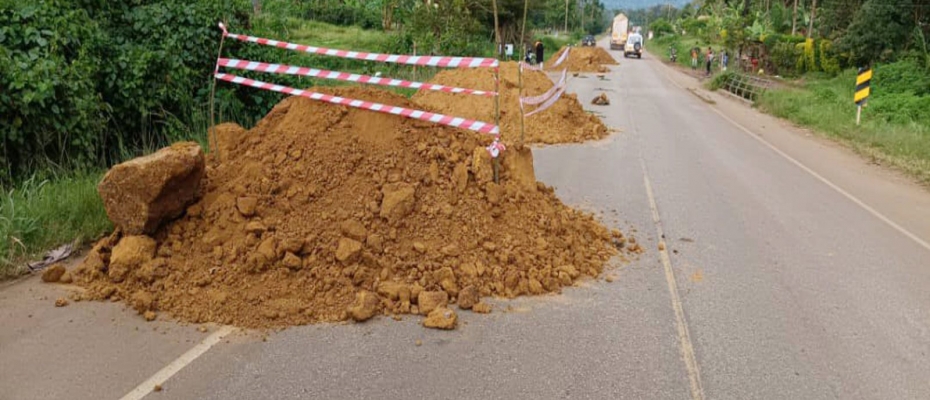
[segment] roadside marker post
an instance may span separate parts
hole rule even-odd
[[[870,94],[870,83],[872,76],[872,71],[870,67],[865,68],[859,68],[856,83],[856,88],[854,96],[854,101],[857,106],[857,112],[856,121],[857,127],[860,123],[862,107],[865,105]]]

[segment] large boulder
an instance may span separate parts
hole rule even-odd
[[[108,216],[116,228],[128,235],[151,234],[165,221],[178,217],[196,198],[204,172],[205,164],[203,151],[196,142],[183,142],[164,148],[153,154],[131,160],[115,166],[108,171],[98,186],[98,191],[102,199]]]

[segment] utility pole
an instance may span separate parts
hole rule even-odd
[[[817,0],[812,0],[812,4],[811,13],[810,17],[808,30],[807,34],[807,38],[810,39],[812,36],[813,26],[816,13]]]
[[[793,36],[796,35],[796,28],[797,16],[798,0],[794,0],[793,10],[792,27],[792,31],[791,35]]]

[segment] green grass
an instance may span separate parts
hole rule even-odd
[[[915,177],[924,184],[930,184],[930,96],[919,96],[913,93],[883,91],[878,68],[873,83],[873,94],[867,107],[863,109],[861,126],[855,124],[856,108],[852,100],[856,71],[850,70],[832,78],[816,78],[800,86],[767,91],[756,104],[761,110],[809,128],[822,135],[845,143],[860,153],[884,164],[896,167]]]
[[[670,46],[676,47],[677,53],[677,64],[690,68],[691,64],[690,52],[692,48],[697,47],[701,49],[701,53],[699,57],[699,69],[703,70],[704,67],[703,60],[707,47],[712,47],[719,56],[722,46],[718,43],[709,43],[701,39],[688,36],[685,37],[668,35],[648,41],[648,39],[645,44],[646,48],[653,56],[658,57],[663,60],[668,60]],[[715,68],[719,68],[718,63],[715,63]]]
[[[42,253],[59,245],[76,241],[80,243],[95,239],[112,228],[96,190],[96,186],[103,172],[80,172],[42,178],[35,176],[21,183],[15,188],[3,188],[0,198],[0,279],[15,276],[25,272],[24,263],[31,258],[40,258]]]

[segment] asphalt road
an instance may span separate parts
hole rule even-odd
[[[579,398],[584,399],[731,399],[930,398],[930,249],[919,241],[930,242],[930,193],[903,178],[719,94],[701,93],[694,79],[669,69],[649,56],[625,60],[602,80],[592,75],[573,78],[569,84],[582,102],[619,133],[597,143],[543,147],[535,150],[537,178],[555,187],[564,202],[599,214],[606,224],[635,234],[647,253],[612,272],[618,280],[590,282],[559,295],[498,302],[491,316],[460,312],[464,325],[451,333],[423,329],[414,317],[399,322],[384,318],[369,323],[297,327],[266,336],[233,333],[195,359],[182,358],[181,369],[146,399],[366,398],[495,399]],[[30,279],[0,289],[0,399],[120,398],[211,334],[169,322],[145,323],[116,304],[78,304],[58,309],[50,305],[62,290]],[[589,100],[604,91],[612,101],[609,107],[590,106]],[[657,250],[664,239],[667,257]]]

